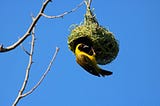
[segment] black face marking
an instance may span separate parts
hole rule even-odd
[[[78,48],[79,50],[84,52],[90,55],[93,55],[92,47],[84,44],[81,44]]]

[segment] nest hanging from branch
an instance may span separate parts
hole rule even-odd
[[[75,47],[76,49],[77,44],[82,43],[92,46],[96,54],[96,58],[97,64],[104,65],[109,63],[113,61],[116,57],[119,51],[119,46],[117,41],[112,33],[108,30],[100,25],[99,24],[95,17],[95,16],[90,9],[89,5],[88,7],[87,5],[87,10],[85,15],[83,24],[75,27],[71,32],[69,36],[68,37],[68,43],[69,49],[73,52],[75,52]]]

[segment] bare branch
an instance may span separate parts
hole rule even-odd
[[[26,50],[22,44],[20,45],[23,51],[28,55],[30,55],[30,53]]]
[[[16,106],[17,104],[20,100],[21,99],[26,96],[30,94],[41,84],[45,77],[48,73],[50,70],[54,60],[55,60],[57,54],[59,50],[58,46],[57,48],[56,46],[56,50],[53,56],[51,62],[50,60],[50,64],[49,64],[47,69],[43,75],[40,79],[39,81],[31,90],[24,94],[23,93],[26,87],[27,83],[29,79],[29,75],[30,71],[33,61],[32,57],[33,58],[34,49],[35,39],[35,27],[34,27],[31,33],[32,34],[32,38],[31,45],[30,53],[26,50],[25,49],[22,45],[22,49],[29,55],[29,61],[26,71],[25,78],[23,82],[23,84],[19,92],[17,97],[14,102],[12,106]],[[34,18],[32,15],[32,19],[34,20]]]
[[[55,60],[56,57],[59,50],[58,46],[57,48],[56,46],[56,50],[49,64],[47,69],[38,82],[31,90],[24,94],[20,96],[23,97],[24,97],[30,94],[34,91],[35,91],[35,90],[42,82],[50,70],[54,60]]]
[[[20,44],[21,47],[24,52],[28,55],[30,55],[30,53],[26,50],[22,44]],[[35,26],[32,31],[32,35],[35,35],[35,27],[37,26]],[[34,20],[34,17],[32,15],[32,20]],[[34,40],[36,40],[35,37]]]
[[[32,34],[32,39],[30,52],[29,55],[30,53],[29,57],[29,61],[26,71],[25,78],[23,82],[23,84],[19,92],[17,97],[12,106],[16,106],[16,105],[22,97],[22,95],[25,89],[29,78],[29,74],[33,61],[32,57],[33,59],[33,52],[34,54],[33,50],[34,51],[35,37],[34,32]],[[33,31],[34,31],[34,30],[33,29]]]
[[[71,13],[74,12],[84,4],[84,1],[82,2],[77,6],[71,10],[67,12],[65,12],[59,15],[55,16],[50,16],[43,13],[42,14],[43,16],[50,19],[57,18],[62,18],[66,15]]]
[[[46,0],[43,4],[37,16],[35,17],[27,31],[19,40],[12,45],[5,48],[4,49],[3,45],[0,45],[0,54],[2,52],[6,52],[14,49],[18,46],[29,36],[30,36],[31,33],[35,25],[38,21],[42,15],[42,14],[44,11],[48,3],[52,1],[50,0]]]
[[[46,17],[47,18],[59,18],[63,17],[68,14],[75,11],[84,4],[84,1],[80,3],[77,7],[73,8],[71,11],[65,12],[62,14],[55,16],[46,16],[48,15],[44,14],[44,11],[48,3],[52,1],[53,0],[45,0],[42,5],[40,10],[39,11],[39,12],[36,17],[35,16],[34,18],[32,14],[32,22],[24,35],[14,43],[11,45],[7,47],[4,47],[2,43],[0,46],[0,53],[5,52],[6,52],[10,51],[14,49],[20,45],[22,45],[23,41],[26,40],[27,37],[31,35],[32,37],[32,39],[30,47],[30,51],[28,51],[22,46],[21,46],[25,53],[29,55],[29,57],[28,66],[27,66],[24,80],[20,90],[19,91],[17,96],[15,100],[12,105],[12,106],[16,106],[20,100],[24,97],[25,97],[30,94],[34,91],[35,91],[37,87],[39,87],[50,70],[55,59],[59,50],[58,46],[57,48],[56,46],[56,50],[46,70],[43,75],[42,75],[40,79],[35,85],[34,87],[33,85],[33,89],[32,87],[28,92],[24,93],[25,90],[29,79],[29,76],[32,64],[33,64],[34,44],[35,46],[35,35],[34,30],[35,32],[35,27],[37,23],[41,17],[42,16]]]

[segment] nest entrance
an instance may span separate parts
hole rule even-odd
[[[72,51],[75,51],[76,46],[81,43],[86,44],[84,45],[92,46],[92,42],[90,38],[86,36],[87,37],[81,37],[75,40],[73,44],[73,48],[74,50]]]

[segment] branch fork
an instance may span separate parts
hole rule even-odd
[[[40,10],[39,11],[39,12],[36,17],[33,17],[33,15],[31,15],[32,19],[32,22],[29,27],[25,34],[14,43],[11,45],[7,47],[4,47],[2,43],[0,46],[0,53],[7,52],[8,52],[14,49],[20,45],[21,45],[22,48],[25,53],[29,56],[29,60],[28,65],[26,69],[26,72],[24,80],[20,90],[19,91],[17,96],[15,100],[12,105],[12,106],[16,106],[20,100],[24,97],[25,97],[30,94],[34,91],[36,90],[36,89],[42,82],[50,70],[53,63],[56,57],[59,50],[59,49],[57,46],[55,52],[46,70],[43,75],[42,75],[40,79],[34,87],[33,85],[33,89],[32,87],[28,92],[24,93],[24,92],[26,88],[27,83],[29,79],[29,76],[32,64],[33,64],[34,44],[35,46],[35,27],[37,23],[42,16],[50,19],[57,18],[62,18],[66,15],[70,13],[74,12],[79,8],[85,3],[84,1],[79,4],[78,6],[67,12],[65,12],[59,15],[55,16],[49,16],[44,13],[44,11],[49,2],[52,2],[52,0],[45,0],[42,5]],[[28,36],[32,36],[32,39],[30,47],[30,51],[27,51],[22,45],[23,41],[25,41],[27,37],[30,37]]]

